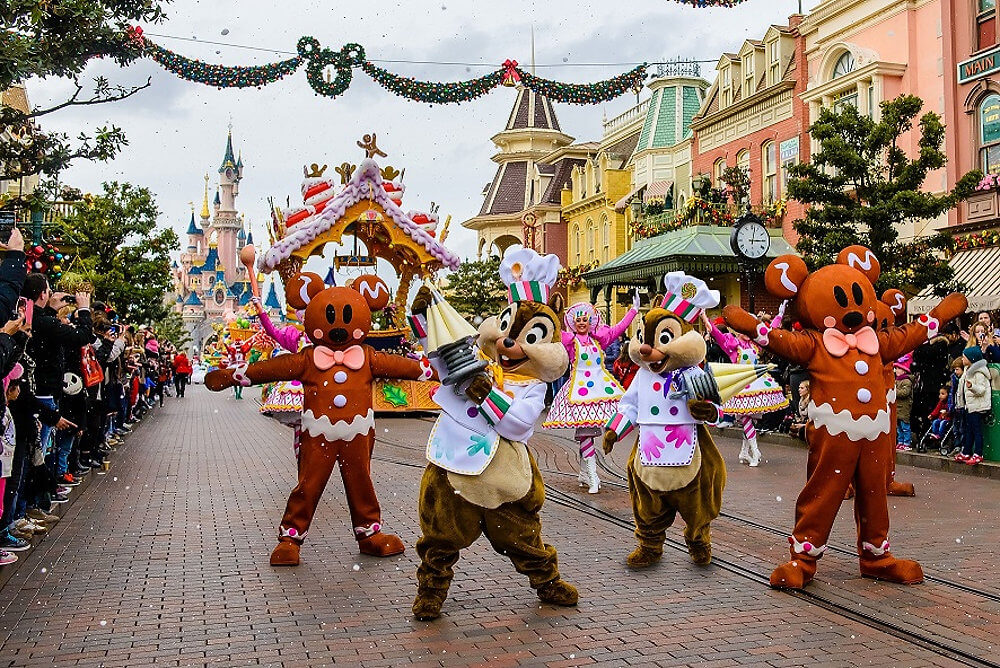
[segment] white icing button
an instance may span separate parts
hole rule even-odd
[[[864,360],[860,360],[855,363],[855,368],[856,372],[860,375],[865,375],[869,370],[869,366]]]
[[[347,378],[347,373],[343,371],[339,371],[335,373],[334,378],[335,382],[339,384],[346,382]]]
[[[857,397],[860,403],[868,403],[871,399],[871,393],[867,388],[862,388],[857,391]]]
[[[336,407],[341,408],[345,406],[347,402],[346,396],[342,395],[335,395],[333,402]]]

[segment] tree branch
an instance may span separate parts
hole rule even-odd
[[[151,77],[149,77],[146,83],[140,86],[135,86],[130,89],[120,86],[115,88],[115,93],[107,97],[103,97],[98,94],[86,100],[76,101],[83,87],[74,81],[77,89],[71,97],[66,101],[47,109],[41,110],[35,110],[24,116],[27,118],[33,118],[51,113],[60,110],[69,106],[87,106],[120,101],[128,98],[142,90],[151,86]]]

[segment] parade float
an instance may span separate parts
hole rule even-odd
[[[441,269],[457,269],[461,259],[442,245],[447,235],[448,220],[438,229],[437,207],[432,204],[429,211],[405,211],[401,208],[404,192],[403,173],[390,166],[380,167],[374,158],[387,156],[377,147],[373,133],[357,143],[366,153],[365,159],[357,166],[345,162],[334,169],[340,178],[325,176],[327,166],[312,165],[306,169],[301,188],[303,202],[300,206],[272,209],[271,246],[258,261],[258,268],[265,273],[277,272],[285,282],[301,270],[311,256],[329,257],[328,246],[340,249],[348,236],[351,246],[348,253],[333,252],[327,281],[335,280],[335,269],[349,274],[356,269],[360,273],[377,273],[377,259],[384,259],[395,272],[399,284],[394,298],[375,320],[376,326],[365,341],[377,350],[406,354],[415,352],[416,343],[412,338],[406,319],[407,297],[414,280],[428,279]],[[373,387],[373,405],[378,412],[400,412],[438,410],[431,397],[438,384],[398,379],[375,380]]]

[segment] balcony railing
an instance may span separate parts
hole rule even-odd
[[[644,118],[647,114],[650,100],[647,99],[630,108],[621,114],[611,119],[604,122],[603,128],[604,136],[608,136],[621,129]]]
[[[694,205],[689,205],[681,209],[670,209],[651,215],[641,215],[633,226],[633,232],[637,238],[646,238],[684,227],[700,225],[711,225],[730,226],[746,209],[742,207],[737,207],[730,203],[715,203],[698,199]],[[758,216],[767,228],[781,228],[784,215],[783,207],[757,205],[751,207],[751,211]]]

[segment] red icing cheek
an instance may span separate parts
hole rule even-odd
[[[323,330],[317,328],[317,329],[313,330],[313,335],[315,339],[321,339],[325,336]]]
[[[356,339],[360,339],[364,337],[364,331],[359,328],[354,330],[353,334],[353,338]]]
[[[870,323],[874,322],[875,318],[875,314],[874,311],[869,311],[867,315],[867,321]]]
[[[833,316],[826,316],[823,321],[824,326],[828,328],[832,328],[836,326],[837,322]]]

